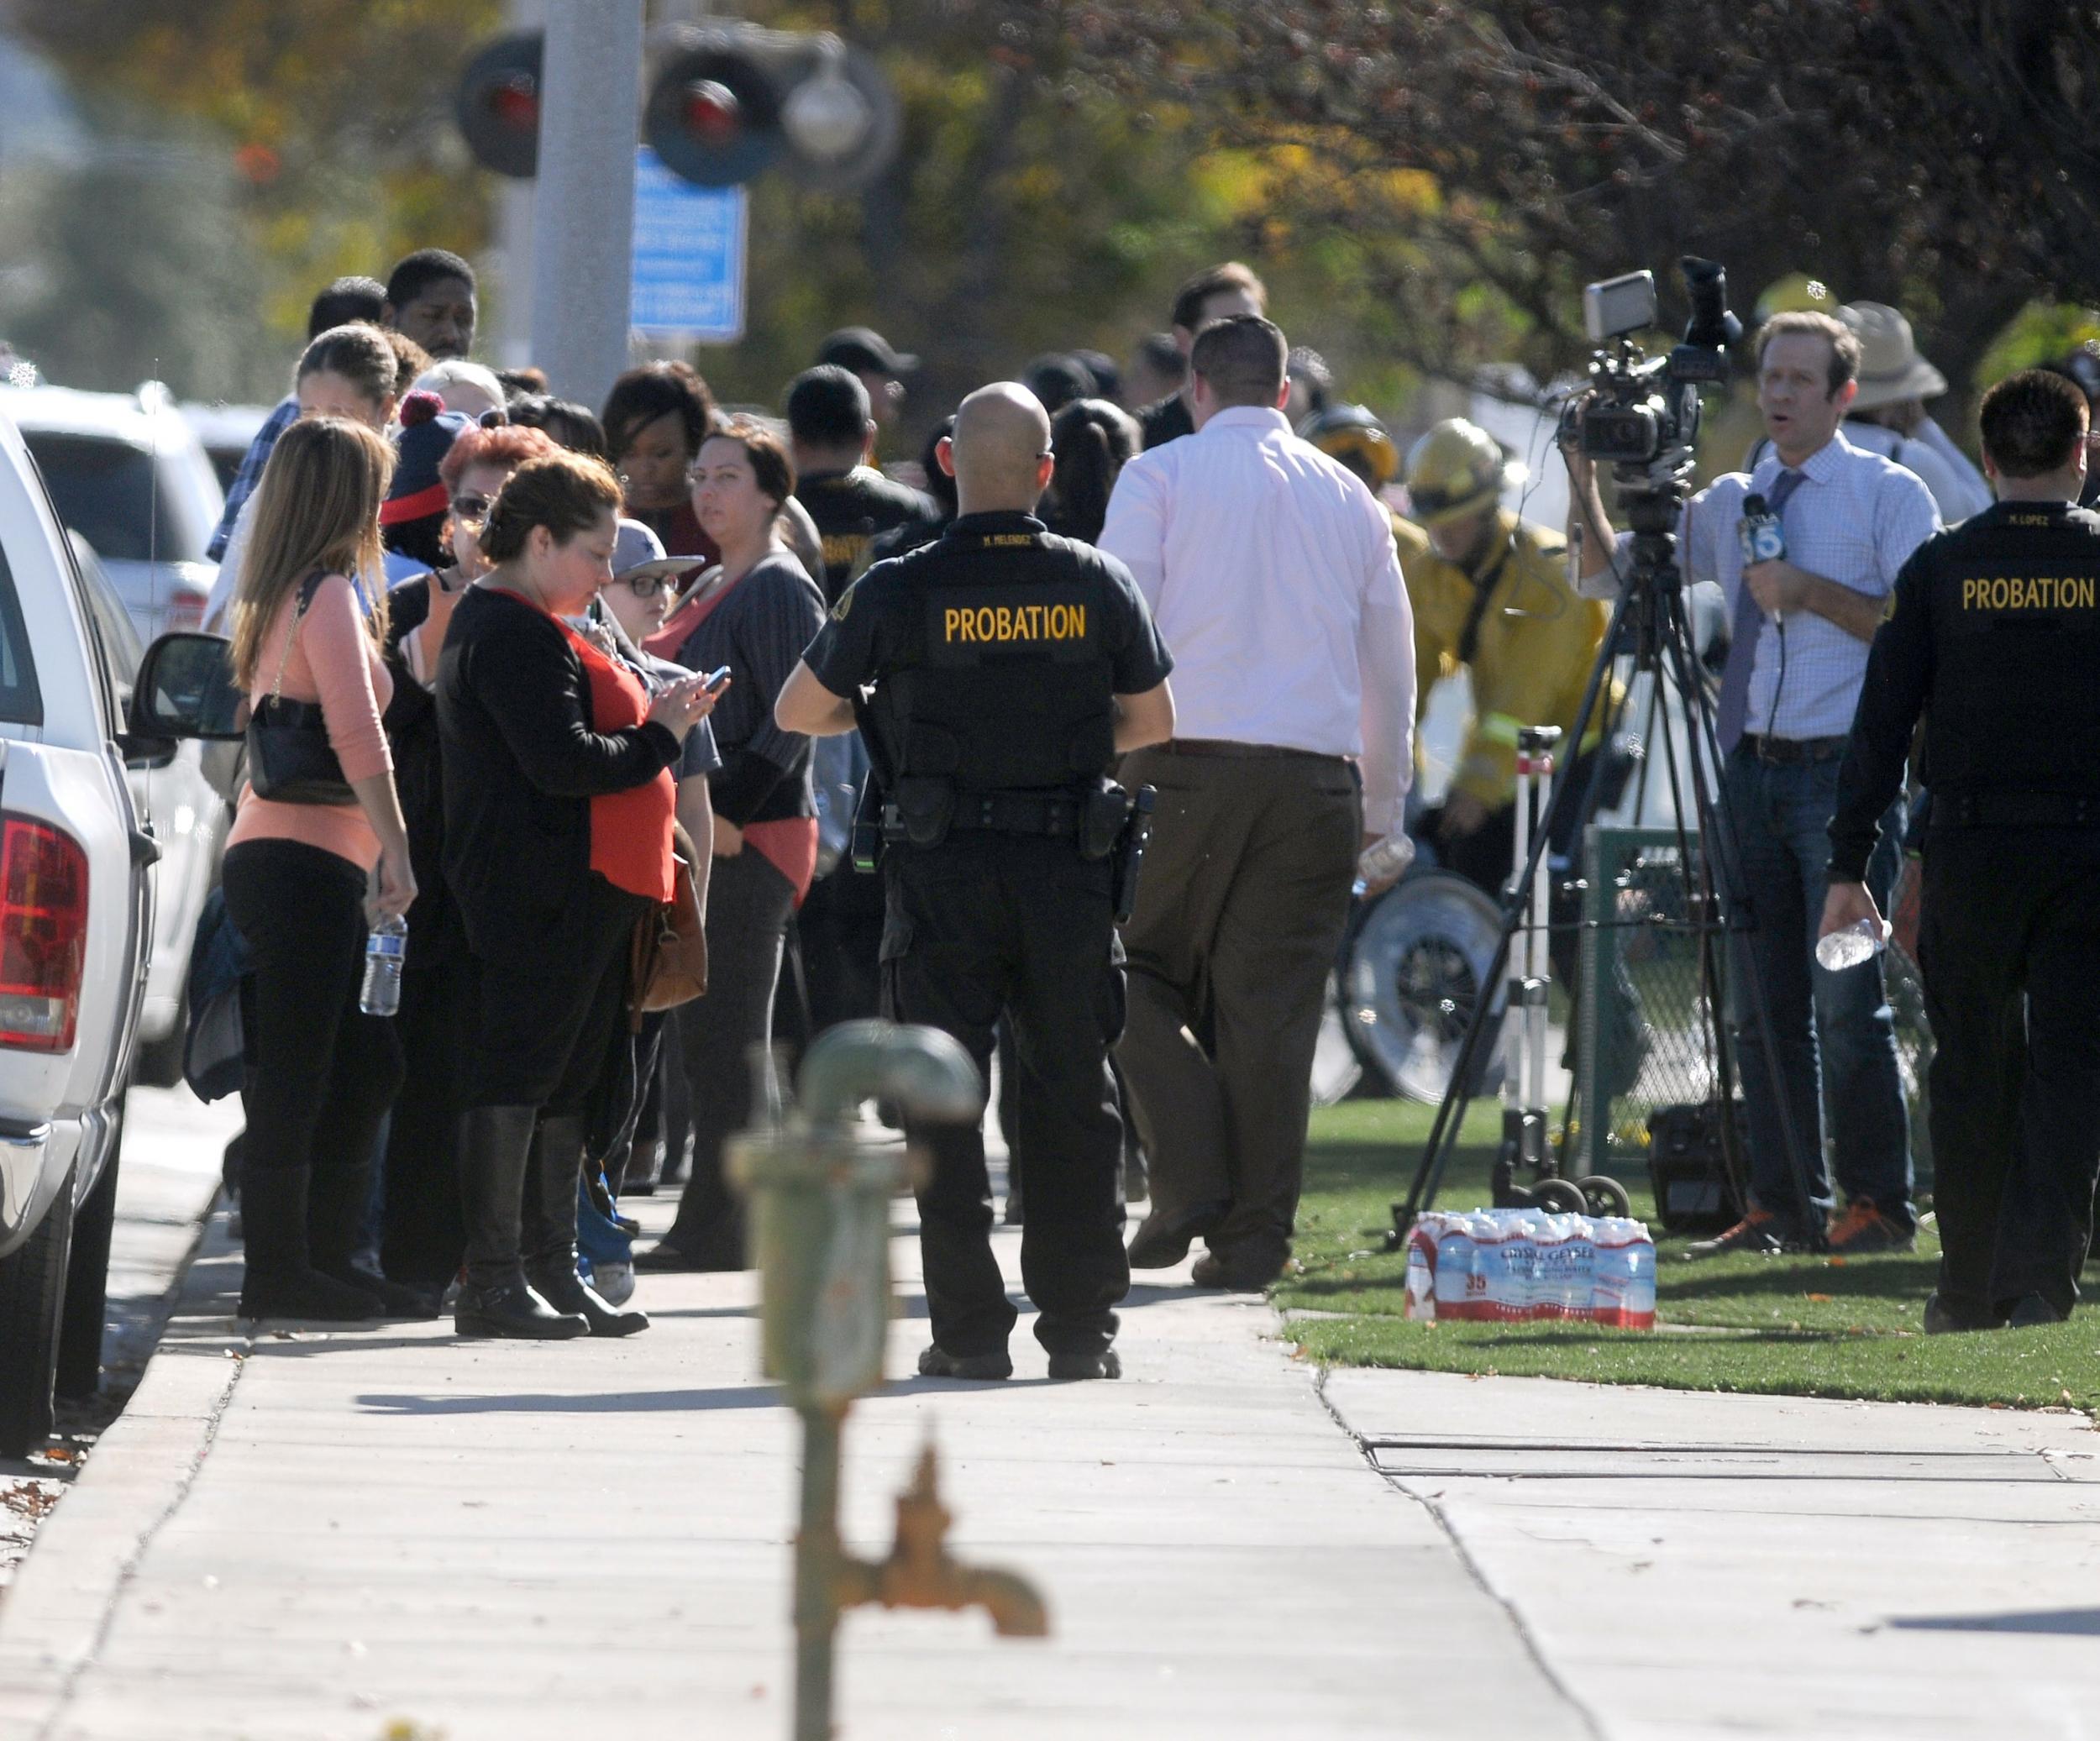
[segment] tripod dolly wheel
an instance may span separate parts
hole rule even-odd
[[[1583,1191],[1575,1183],[1558,1177],[1543,1180],[1531,1189],[1532,1203],[1544,1213],[1554,1214],[1580,1214],[1588,1212],[1588,1203]]]
[[[1574,1188],[1582,1195],[1587,1214],[1599,1217],[1630,1217],[1631,1213],[1631,1200],[1625,1187],[1614,1178],[1604,1175],[1591,1175],[1575,1182]]]

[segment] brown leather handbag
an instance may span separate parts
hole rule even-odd
[[[630,983],[630,1026],[638,1031],[645,1015],[668,1010],[706,994],[708,973],[707,946],[694,873],[698,852],[685,830],[674,826],[674,897],[638,921],[633,936]]]

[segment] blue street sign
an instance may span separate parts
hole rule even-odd
[[[743,335],[748,200],[744,186],[706,187],[687,182],[669,170],[646,145],[638,149],[630,326],[638,335],[719,342],[737,340]]]

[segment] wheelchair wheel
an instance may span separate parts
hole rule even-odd
[[[1496,905],[1475,885],[1451,872],[1429,871],[1410,875],[1370,905],[1347,944],[1340,994],[1350,1043],[1372,1077],[1399,1096],[1433,1104],[1443,1099],[1451,1085],[1461,1044],[1486,983],[1502,927]],[[1491,1013],[1476,1058],[1472,1092],[1477,1096],[1496,1091],[1500,1079],[1498,1041],[1504,988],[1499,983],[1488,989]]]

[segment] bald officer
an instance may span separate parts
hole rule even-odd
[[[1115,1307],[1128,1290],[1121,1189],[1121,1127],[1107,1057],[1123,1024],[1123,977],[1114,926],[1116,865],[1131,800],[1106,775],[1116,756],[1171,736],[1170,662],[1128,569],[1091,547],[1050,535],[1032,512],[1051,475],[1050,429],[1038,401],[1021,385],[1000,382],[969,396],[937,458],[958,484],[960,516],[938,541],[870,569],[842,595],[776,704],[782,728],[820,737],[862,726],[883,789],[886,913],[880,956],[886,1012],[950,1032],[987,1068],[1000,1014],[1011,1018],[1021,1077],[1016,1152],[1029,1191],[1021,1265],[1053,1378],[1117,1377]],[[932,1180],[919,1195],[922,1261],[933,1340],[918,1362],[921,1376],[999,1380],[1012,1371],[1006,1341],[1016,1318],[989,1241],[993,1212],[980,1130],[945,1127],[919,1133],[935,1158]]]
[[[1925,542],[1902,568],[1872,651],[1840,779],[1822,936],[1879,916],[1862,878],[1921,715],[1925,724],[1919,777],[1929,793],[1919,952],[1936,1051],[1929,1078],[1936,1209],[1943,1251],[1937,1289],[1924,1312],[1927,1333],[2050,1324],[2070,1314],[2089,1239],[2100,1149],[2100,517],[2076,507],[2086,472],[2087,406],[2082,392],[2062,376],[2037,370],[2010,377],[1985,396],[1979,415],[1984,463],[1998,503]]]

